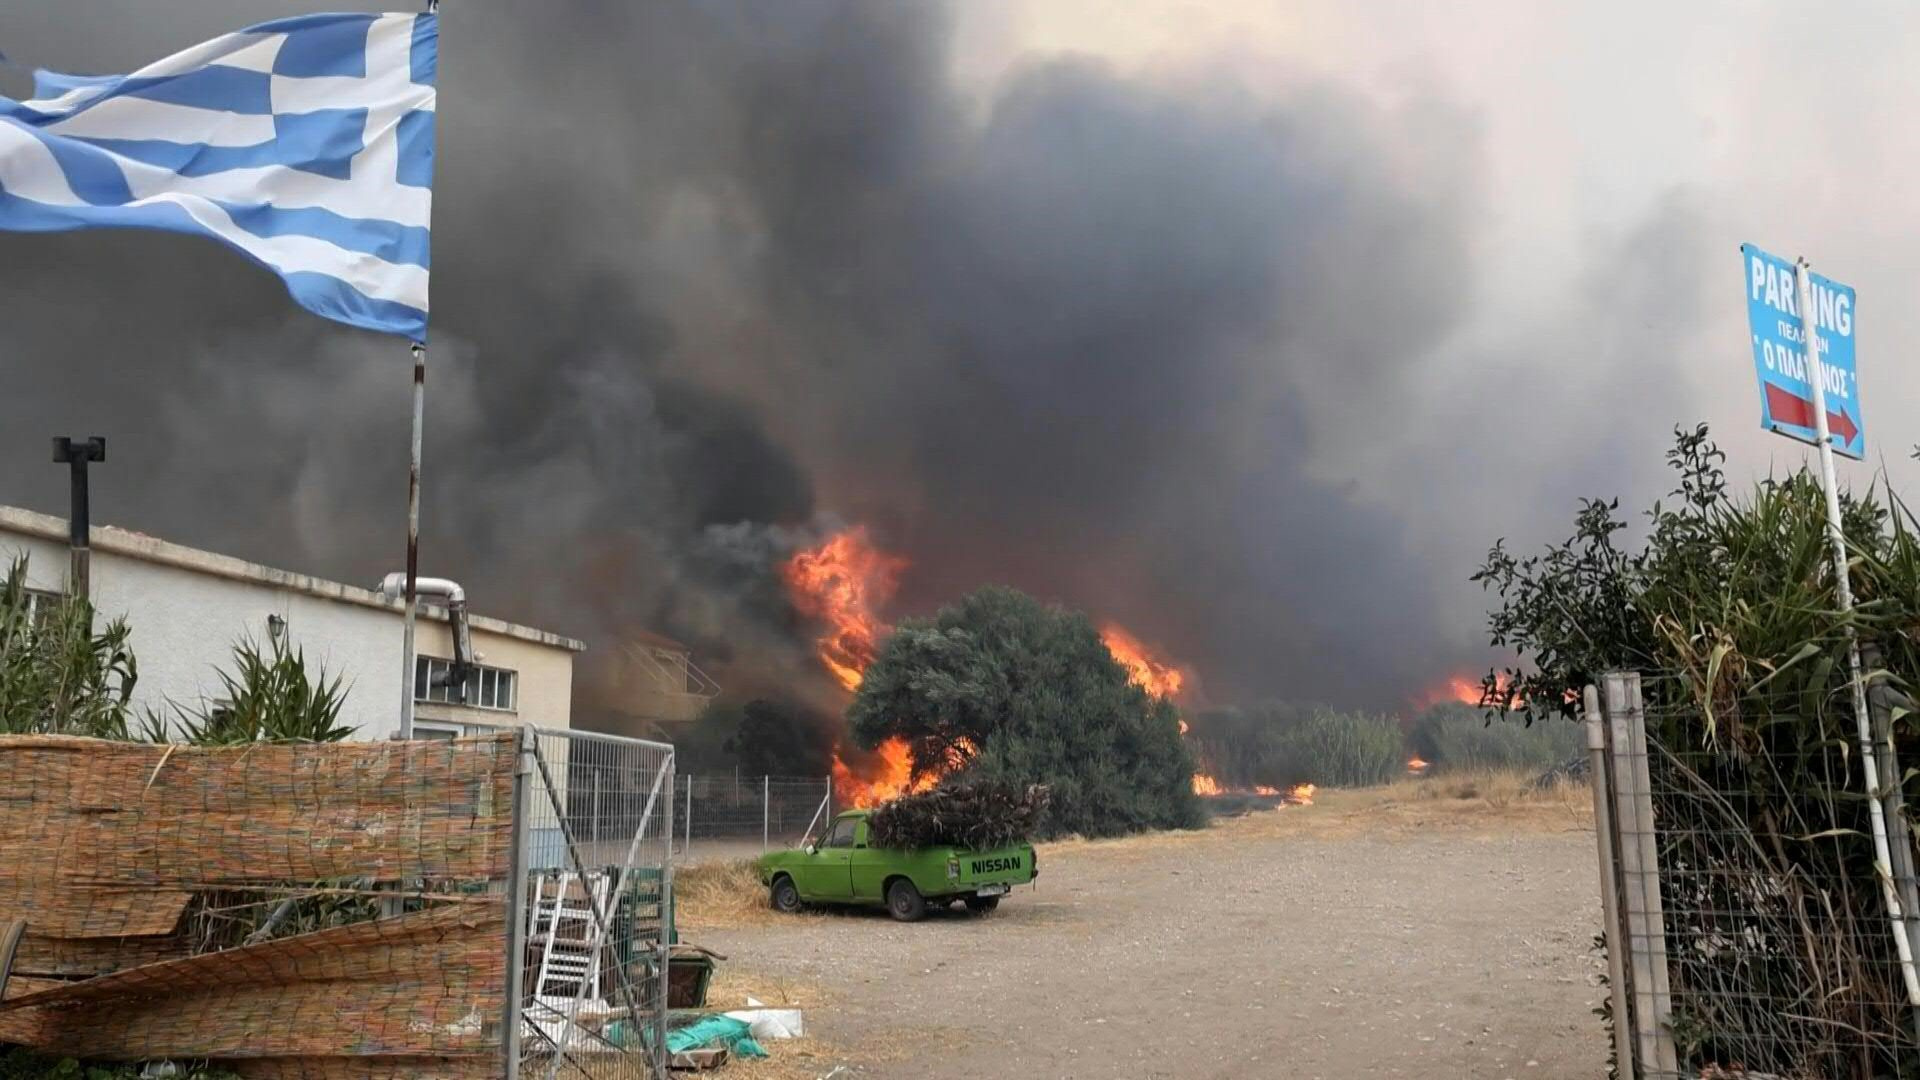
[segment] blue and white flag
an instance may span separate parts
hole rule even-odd
[[[75,76],[37,71],[33,99],[22,102],[0,96],[0,230],[57,231],[97,227],[141,227],[212,236],[280,274],[296,302],[319,314],[348,324],[424,340],[427,321],[437,33],[436,15],[323,14],[279,20],[220,37],[123,76]]]

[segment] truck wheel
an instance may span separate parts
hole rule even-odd
[[[997,909],[1000,899],[996,896],[980,897],[976,896],[966,898],[965,903],[970,912],[980,915],[984,915]]]
[[[790,877],[782,876],[775,880],[771,889],[771,905],[775,910],[786,913],[795,913],[801,909],[801,900],[797,888]]]
[[[926,902],[918,890],[910,880],[902,878],[894,881],[887,889],[887,905],[889,913],[898,921],[908,922],[918,921],[925,916],[927,908]]]

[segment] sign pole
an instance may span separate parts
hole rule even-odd
[[[403,740],[412,739],[415,707],[415,653],[420,485],[423,433],[426,350],[423,343],[415,342],[411,347],[413,361],[408,522],[403,624],[403,668],[401,709],[397,737]]]
[[[1836,605],[1843,616],[1854,713],[1876,858],[1876,873],[1881,885],[1910,1005],[1920,1009],[1920,973],[1916,972],[1912,944],[1906,933],[1905,917],[1889,872],[1892,862],[1858,638],[1850,617],[1853,609],[1849,570],[1826,407],[1825,366],[1820,358],[1808,260],[1803,257],[1795,261],[1796,285],[1803,344],[1807,361],[1814,423],[1834,566]]]

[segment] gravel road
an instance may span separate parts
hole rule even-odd
[[[808,1011],[821,1076],[843,1063],[842,1077],[1270,1078],[1431,1077],[1550,1079],[1602,1077],[1607,1047],[1593,1008],[1602,994],[1589,944],[1599,922],[1592,829],[1568,806],[1491,808],[1452,804],[1342,805],[1334,803],[1255,815],[1195,833],[1042,847],[1038,886],[1015,894],[987,919],[948,913],[911,926],[868,912],[766,918],[698,935],[747,972],[815,987],[823,1004]]]

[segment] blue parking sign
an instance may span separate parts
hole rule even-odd
[[[1762,405],[1762,427],[1811,444],[1817,440],[1794,265],[1749,244],[1742,247],[1749,306],[1749,322]],[[1810,274],[1812,304],[1824,373],[1825,403],[1833,450],[1857,460],[1865,456],[1865,432],[1856,370],[1854,289],[1816,274]]]

